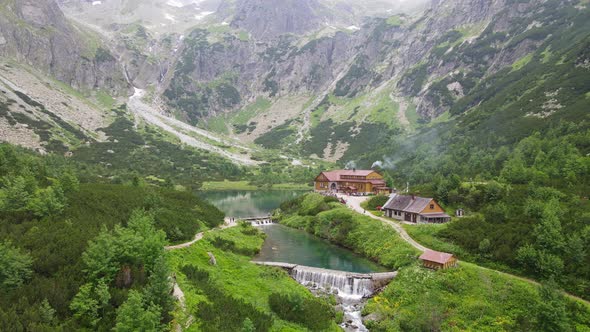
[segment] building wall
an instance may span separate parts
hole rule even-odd
[[[386,216],[399,220],[403,220],[404,216],[404,213],[402,212],[401,211],[399,215],[396,215],[394,210],[390,209],[386,209]]]
[[[438,212],[443,213],[445,212],[442,208],[435,200],[431,200],[429,204],[426,206],[424,210],[420,211],[420,213],[434,213]],[[430,207],[433,206],[433,208]]]
[[[329,184],[328,182],[324,182],[316,181],[314,182],[315,186],[315,190],[320,191],[324,191],[329,190]]]
[[[445,269],[457,266],[457,259],[453,256],[449,261],[444,264],[442,264],[435,262],[424,260],[423,261],[423,266],[427,268],[438,270],[439,269]]]
[[[441,264],[434,262],[424,260],[423,262],[423,266],[427,268],[439,270],[438,269],[444,268],[445,267]]]
[[[379,174],[375,172],[373,172],[368,175],[367,175],[366,179],[383,179],[383,177]]]

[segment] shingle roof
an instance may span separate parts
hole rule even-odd
[[[428,204],[432,201],[432,198],[428,198],[418,197],[406,195],[397,195],[397,193],[394,197],[390,198],[390,200],[385,204],[383,208],[386,209],[398,210],[406,212],[414,213],[418,213],[424,210]]]
[[[342,180],[339,178],[343,175],[358,176],[367,176],[375,171],[371,170],[335,170],[333,171],[328,171],[322,172],[326,177],[329,181],[337,181]]]
[[[412,197],[411,196],[399,195],[395,194],[397,195],[388,201],[384,207],[384,208],[388,209],[397,210],[404,210],[410,203],[412,199]]]
[[[411,202],[405,209],[406,212],[417,213],[418,213],[424,210],[428,204],[432,201],[432,198],[414,197],[414,198]]]
[[[430,250],[426,250],[418,259],[434,262],[441,264],[444,264],[448,262],[453,256],[452,254],[441,252]]]

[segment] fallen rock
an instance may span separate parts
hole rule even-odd
[[[207,253],[209,257],[209,264],[215,266],[217,265],[216,259],[214,255],[210,252]]]

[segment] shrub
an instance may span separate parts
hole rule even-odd
[[[203,331],[207,332],[228,331],[241,331],[244,326],[244,321],[250,320],[256,331],[264,332],[269,330],[272,324],[272,317],[246,302],[242,299],[237,298],[225,293],[209,279],[208,272],[193,266],[183,266],[181,270],[186,276],[189,282],[195,287],[201,290],[211,301],[207,302],[202,302],[198,304],[196,314],[203,323],[201,326]]]
[[[236,245],[235,241],[217,236],[209,241],[217,248],[226,251],[228,251],[247,256],[253,256],[257,254],[259,250],[255,248],[239,247],[241,246]]]
[[[385,195],[378,195],[372,197],[367,201],[366,205],[367,209],[372,210],[376,210],[378,206],[382,206],[381,207],[388,201],[389,197]]]
[[[335,310],[331,305],[318,299],[309,297],[305,298],[298,294],[290,294],[272,293],[269,297],[269,302],[271,309],[282,319],[294,322],[303,325],[309,329],[314,331],[323,330],[329,328],[332,320],[335,316]]]
[[[304,197],[299,210],[299,215],[316,215],[321,212],[329,210],[330,208],[324,200],[324,197],[318,194],[313,193],[305,196]]]

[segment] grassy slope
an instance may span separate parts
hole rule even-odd
[[[440,251],[453,253],[463,260],[469,260],[471,259],[468,253],[459,246],[452,243],[441,240],[436,236],[438,232],[447,228],[448,224],[432,224],[414,225],[402,224],[402,226],[408,233],[411,237],[424,246]]]
[[[515,277],[503,274],[462,261],[458,268],[442,271],[432,271],[419,267],[418,260],[407,260],[396,254],[407,245],[391,227],[387,227],[375,220],[346,209],[338,208],[325,212],[316,213],[322,210],[321,205],[316,198],[316,205],[310,203],[313,199],[309,198],[296,204],[283,204],[283,212],[288,214],[282,221],[285,225],[304,229],[335,242],[342,244],[358,252],[387,266],[398,266],[399,275],[384,290],[381,294],[370,300],[364,311],[364,315],[371,315],[367,325],[373,331],[428,330],[487,330],[492,331],[515,330],[538,330],[539,318],[556,308],[543,308],[539,287]],[[567,306],[566,324],[581,328],[590,324],[590,308],[576,301],[559,297],[557,304]],[[416,239],[441,250],[452,249],[449,244],[443,243],[432,237],[433,227],[415,228],[411,230]],[[338,242],[331,236],[340,233],[345,214],[351,215],[354,220],[360,223],[344,232],[345,242]],[[366,250],[367,247],[376,247],[373,251]],[[336,207],[336,203],[329,203],[332,207]]]
[[[305,298],[314,297],[311,293],[288,276],[286,272],[273,268],[260,266],[250,263],[251,257],[219,249],[212,245],[210,240],[217,236],[235,241],[238,247],[243,248],[259,249],[263,242],[263,237],[256,235],[245,235],[239,227],[207,233],[204,239],[191,247],[176,251],[171,253],[171,261],[180,286],[184,290],[188,310],[193,313],[200,302],[205,301],[213,301],[217,299],[209,299],[187,281],[186,276],[179,270],[186,265],[192,265],[209,272],[211,277],[217,287],[221,289],[223,293],[242,299],[265,313],[272,314],[268,301],[269,295],[274,292],[299,294]],[[281,320],[275,315],[271,331],[302,331],[306,328]],[[217,266],[212,266],[208,263],[209,259],[206,252],[211,252],[216,256]],[[198,319],[188,331],[198,331],[200,325],[204,323]],[[338,331],[335,322],[331,330]]]
[[[416,266],[402,269],[395,280],[380,294],[371,300],[365,309],[365,314],[374,313],[379,320],[368,324],[372,331],[415,330],[437,330],[510,331],[537,330],[538,318],[543,312],[538,287],[512,277],[496,273],[462,261],[458,268],[435,272]],[[570,324],[577,326],[581,331],[585,330],[584,325],[589,323],[589,310],[578,304],[568,300],[564,302],[568,307]]]

